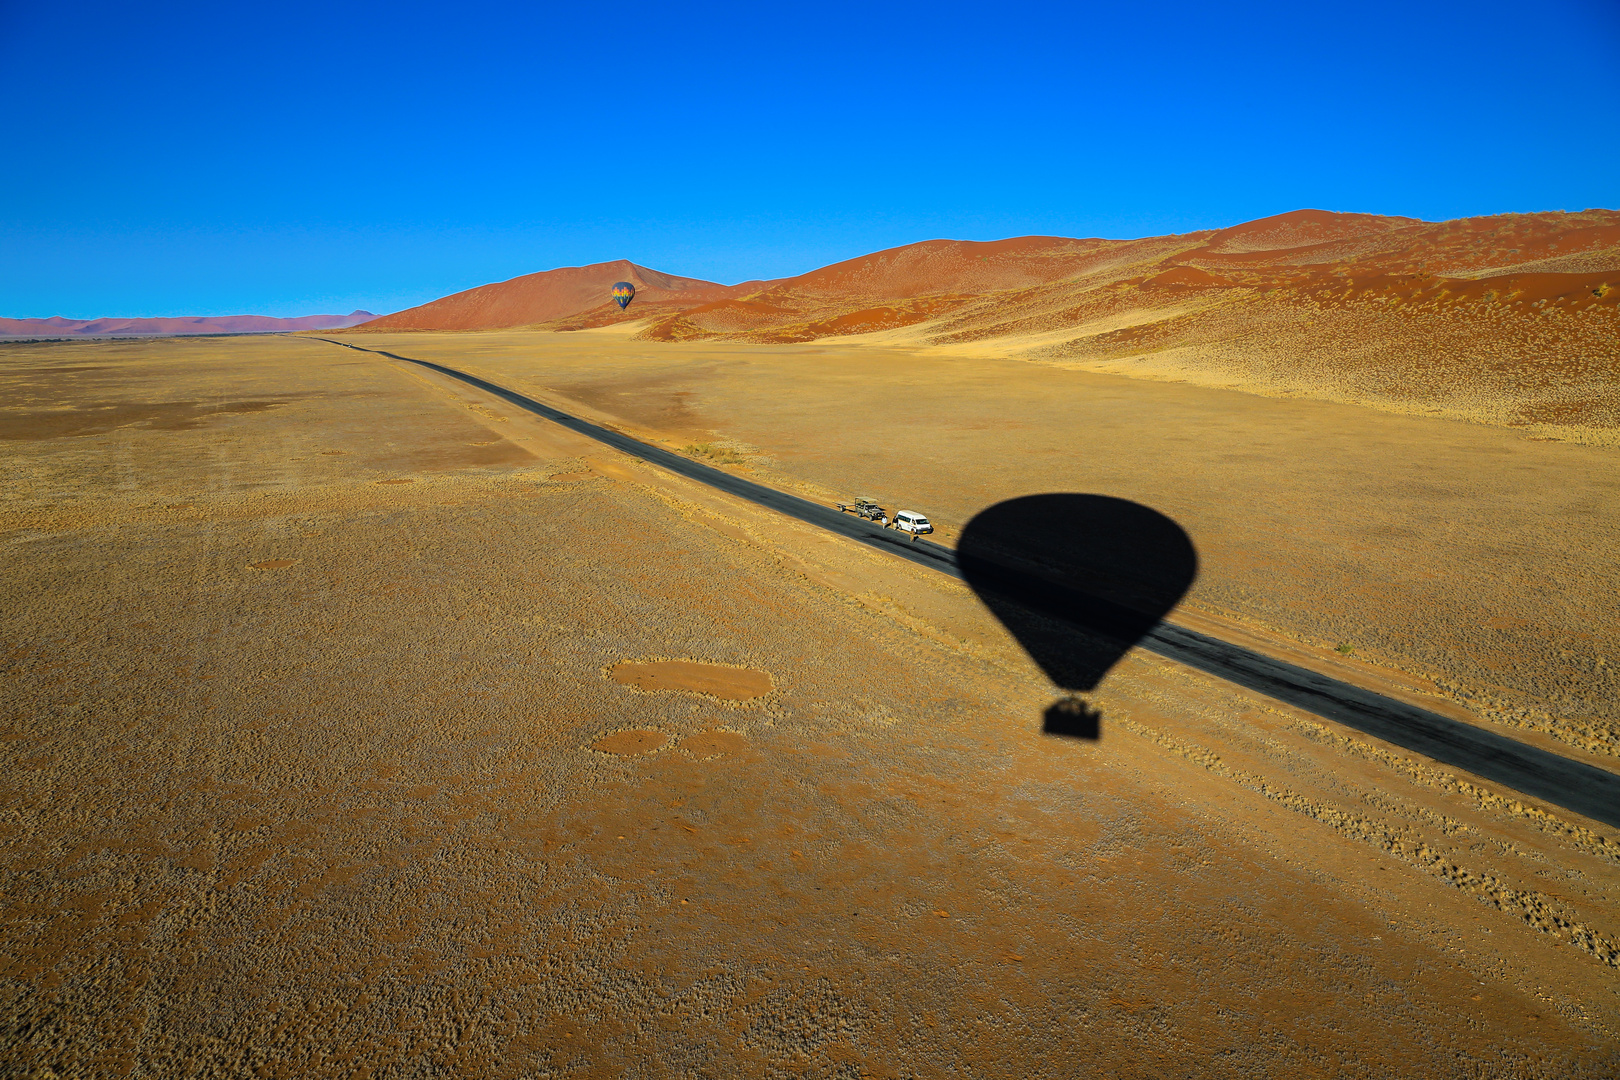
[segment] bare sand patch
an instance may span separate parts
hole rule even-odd
[[[189,401],[148,403],[134,402],[89,403],[73,409],[17,410],[11,409],[0,410],[0,440],[26,441],[99,435],[127,426],[140,426],[169,431],[189,430],[201,427],[210,417],[258,413],[286,405],[286,401],[241,401],[212,405]]]
[[[774,689],[771,677],[765,671],[684,660],[662,661],[621,661],[610,670],[609,677],[619,683],[653,691],[688,691],[728,700],[748,700],[766,695]]]
[[[592,744],[592,749],[604,753],[620,756],[631,756],[653,752],[663,747],[668,741],[664,734],[655,730],[633,730],[616,733],[602,738]]]
[[[749,743],[746,737],[739,733],[720,729],[711,729],[685,738],[679,744],[680,748],[700,758],[712,758],[739,753],[748,748]]]

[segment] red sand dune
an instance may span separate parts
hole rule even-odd
[[[643,317],[647,314],[700,305],[758,286],[758,282],[729,287],[712,282],[664,274],[623,260],[550,270],[479,287],[377,319],[364,327],[369,331],[418,330],[472,330],[495,329],[550,323],[597,310],[602,322]],[[609,298],[610,290],[617,281],[630,281],[637,290],[630,309],[622,314]]]
[[[926,295],[951,294],[967,295],[1037,285],[1082,271],[1095,261],[1095,256],[1111,243],[1107,241],[1033,236],[990,242],[933,240],[881,251],[815,270],[800,276],[775,282],[760,294],[764,297],[858,296],[877,299],[908,299]]]
[[[565,331],[627,320],[647,321],[643,336],[663,340],[722,338],[760,342],[790,342],[911,327],[918,340],[948,342],[1024,333],[1049,333],[1096,315],[1100,304],[1114,309],[1176,304],[1179,297],[1219,290],[1244,295],[1338,303],[1362,300],[1423,305],[1463,303],[1507,306],[1549,303],[1574,309],[1615,305],[1620,296],[1620,212],[1510,214],[1432,224],[1413,218],[1300,210],[1220,230],[1126,241],[1033,236],[989,242],[930,240],[842,261],[796,277],[730,286],[664,274],[624,261],[553,270],[486,285],[367,323],[363,331],[496,329],[524,326]],[[633,281],[638,295],[628,311],[620,312],[607,297],[617,280]]]
[[[1228,254],[1278,251],[1309,247],[1391,232],[1402,228],[1425,225],[1420,219],[1312,210],[1301,210],[1245,223],[1216,232],[1202,245],[1207,252]]]
[[[1029,290],[1103,271],[1122,260],[1138,261],[1170,254],[1187,245],[1183,236],[1124,241],[1034,236],[987,242],[936,240],[894,248],[827,266],[797,277],[764,283],[742,297],[699,306],[661,321],[647,331],[648,336],[666,341],[721,334],[744,334],[757,341],[805,341],[818,337],[885,330],[926,322],[978,297]]]
[[[12,319],[0,317],[0,336],[43,337],[114,336],[168,336],[202,334],[262,333],[341,329],[359,325],[377,317],[369,312],[358,310],[348,315],[316,315],[293,318],[279,318],[250,315],[215,317],[109,318],[91,320],[71,320],[60,317]]]

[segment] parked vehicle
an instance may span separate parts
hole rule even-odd
[[[841,512],[854,513],[858,516],[869,520],[878,521],[886,520],[886,515],[883,508],[871,500],[863,497],[848,503],[841,502],[835,505]]]
[[[895,528],[915,535],[920,535],[932,533],[934,528],[927,518],[919,512],[907,510],[902,510],[897,512],[893,523]]]

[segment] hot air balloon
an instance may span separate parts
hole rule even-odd
[[[612,298],[619,306],[621,310],[625,309],[634,297],[635,291],[633,284],[622,281],[615,284],[612,288]]]

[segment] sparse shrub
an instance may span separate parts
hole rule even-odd
[[[717,464],[742,464],[746,462],[746,458],[729,448],[717,446],[712,443],[694,443],[682,448],[681,452],[688,456],[706,459]]]

